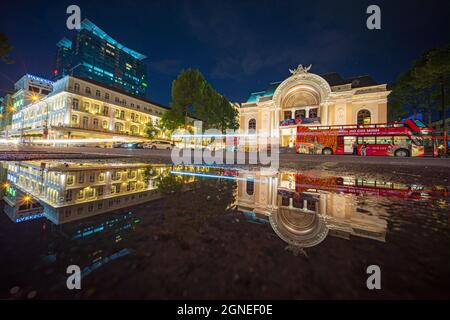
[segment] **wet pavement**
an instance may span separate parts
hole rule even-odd
[[[431,184],[421,183],[420,176],[385,174],[358,174],[341,170],[330,164],[310,170],[192,166],[176,166],[114,161],[59,161],[1,162],[2,205],[0,219],[0,299],[312,299],[386,299],[450,298],[449,237],[450,185],[445,182]],[[68,290],[66,286],[66,267],[77,264],[82,270],[82,290]],[[368,290],[366,268],[375,264],[381,269],[381,290]]]

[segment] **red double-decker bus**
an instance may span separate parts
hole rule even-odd
[[[365,147],[365,155],[370,156],[396,156],[400,157],[415,156],[436,156],[436,151],[433,146],[432,129],[427,127],[420,120],[408,120],[401,122],[378,124],[345,125],[325,126],[298,126],[297,131],[296,152],[299,154],[336,154],[340,155],[349,154],[361,155],[363,147]]]

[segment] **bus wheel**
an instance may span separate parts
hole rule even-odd
[[[395,156],[398,157],[408,157],[409,155],[409,154],[408,150],[404,149],[397,149],[399,150],[395,151]]]
[[[322,151],[322,154],[325,155],[332,155],[333,153],[332,149],[328,148],[324,148]]]

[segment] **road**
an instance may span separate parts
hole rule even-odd
[[[40,153],[47,154],[75,154],[79,156],[83,154],[94,156],[109,157],[122,157],[134,159],[151,160],[160,160],[167,162],[171,162],[171,151],[166,150],[133,149],[82,147],[68,147],[62,148],[30,146],[0,146],[0,155],[8,155],[12,156],[16,153],[29,153],[34,154],[37,159]],[[280,164],[289,163],[313,163],[317,164],[324,163],[336,163],[362,165],[386,165],[403,166],[450,167],[450,159],[438,158],[412,158],[382,157],[365,157],[349,155],[333,155],[329,156],[323,155],[298,155],[292,152],[279,154]]]

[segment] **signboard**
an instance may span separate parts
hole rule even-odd
[[[325,130],[304,130],[298,129],[298,135],[309,136],[323,135],[332,136],[372,136],[377,135],[375,136],[382,135],[405,135],[410,133],[410,130],[406,127],[383,127],[379,128],[355,128],[347,129]]]
[[[305,118],[287,119],[283,120],[280,122],[280,126],[288,126],[304,124],[313,124],[315,123],[320,124],[320,117],[316,117],[312,118]]]

